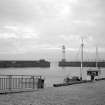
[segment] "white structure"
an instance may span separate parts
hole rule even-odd
[[[62,61],[66,61],[65,52],[66,54],[66,48],[63,44],[62,47]]]

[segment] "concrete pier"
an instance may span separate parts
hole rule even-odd
[[[47,88],[32,92],[26,92],[13,94],[1,95],[0,96],[0,105],[105,105],[105,80],[101,80],[103,81],[95,81],[91,83],[92,82],[87,83],[71,85],[69,86],[59,87],[57,88],[53,87]]]

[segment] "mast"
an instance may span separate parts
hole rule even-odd
[[[83,39],[82,37],[81,49],[81,63],[80,76],[80,80],[82,80],[82,76],[83,66],[83,46],[84,48]]]
[[[96,68],[98,68],[98,47],[96,45]]]
[[[100,77],[101,69],[98,68],[98,62],[99,58],[98,53],[98,47],[96,45],[96,68],[98,71],[98,80]]]

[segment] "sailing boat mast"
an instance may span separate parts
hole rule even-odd
[[[82,37],[81,49],[81,63],[80,76],[80,80],[82,80],[82,76],[83,66],[83,48],[84,46],[83,39]]]
[[[96,45],[96,68],[98,68],[98,47]]]

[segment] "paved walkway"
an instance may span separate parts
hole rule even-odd
[[[27,92],[11,94],[4,95],[0,95],[0,105],[105,105],[105,81],[103,80],[104,81],[99,81],[91,83],[78,84],[69,86],[60,87],[56,87],[48,88],[37,91],[31,92]]]

